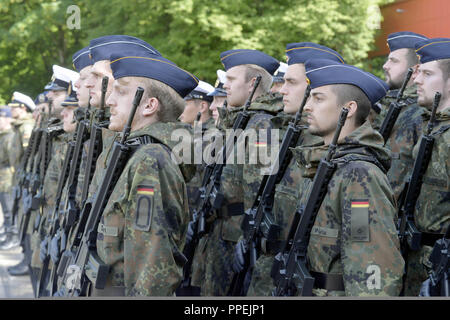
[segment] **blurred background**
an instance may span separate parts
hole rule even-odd
[[[59,1],[41,0],[0,0],[0,77],[2,81],[0,88],[0,104],[9,102],[13,91],[23,92],[32,97],[41,92],[51,76],[53,64],[72,68],[72,54],[88,44],[90,39],[108,34],[126,34],[142,38],[159,50],[163,55],[203,80],[214,83],[216,79],[216,70],[222,67],[219,58],[220,51],[239,48],[259,49],[284,62],[286,43],[306,41],[316,42],[334,49],[343,55],[347,63],[356,65],[383,78],[382,66],[388,53],[386,38],[389,33],[400,31],[413,31],[429,37],[450,37],[450,0],[270,0],[117,0],[63,0]]]

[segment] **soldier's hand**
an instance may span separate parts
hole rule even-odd
[[[51,258],[54,263],[58,262],[59,258],[60,249],[59,244],[60,240],[60,236],[59,231],[52,239],[50,244],[49,253]]]
[[[235,273],[239,273],[240,272],[244,269],[245,259],[245,253],[244,240],[240,240],[236,245],[235,248],[235,252],[233,261],[232,268]]]
[[[422,283],[420,291],[419,296],[426,297],[427,297],[431,296],[431,292],[430,294],[431,288],[431,282],[429,278]]]
[[[39,255],[41,263],[42,261],[43,263],[45,259],[47,254],[48,241],[46,237],[45,237],[43,241],[41,241],[40,248],[40,253]]]

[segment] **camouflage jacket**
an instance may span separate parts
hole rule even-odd
[[[449,155],[450,145],[450,108],[448,107],[441,112],[436,113],[436,123],[432,132],[435,141],[433,146],[431,159],[423,178],[423,184],[416,204],[415,219],[418,229],[425,232],[438,233],[444,233],[449,225],[450,219],[450,159]],[[418,152],[420,141],[413,150],[414,159],[418,156]],[[424,113],[424,131],[428,123],[429,115]]]
[[[421,107],[417,104],[417,99],[416,86],[413,85],[406,88],[404,92],[403,99],[407,105],[403,107],[395,124],[386,145],[391,151],[391,167],[387,174],[389,180],[397,200],[398,200],[406,179],[410,173],[414,163],[414,159],[412,154],[412,150],[419,140],[422,130],[422,113],[427,112],[425,108]],[[382,111],[381,116],[385,117],[388,109],[391,102],[395,102],[398,90],[390,90],[385,98],[383,98],[381,103],[386,106]]]
[[[389,169],[389,158],[387,150],[383,148],[383,139],[367,121],[339,143],[333,161],[338,163],[337,168],[328,185],[328,191],[318,212],[310,237],[307,253],[308,264],[311,271],[329,274],[339,274],[343,276],[345,292],[314,289],[316,295],[340,295],[355,296],[390,295],[395,296],[400,293],[404,263],[399,247],[395,221],[395,200],[386,175],[380,168]],[[300,164],[306,163],[304,174],[312,179],[319,156],[313,157],[317,152],[326,154],[326,147],[298,147],[297,156]],[[350,159],[355,156],[368,156],[378,161],[380,167],[371,162]],[[301,202],[302,206],[306,204],[308,192]]]
[[[253,101],[248,109],[250,117],[244,132],[234,147],[234,163],[225,165],[221,179],[221,189],[224,195],[225,200],[219,216],[224,218],[227,222],[222,225],[221,229],[222,239],[237,242],[242,233],[241,226],[241,221],[242,215],[231,216],[229,212],[232,205],[240,204],[241,210],[247,209],[251,207],[255,198],[263,176],[262,172],[268,169],[270,164],[261,164],[261,153],[267,155],[267,150],[271,149],[271,133],[272,124],[270,119],[282,111],[283,107],[282,100],[282,96],[278,93],[269,93],[258,97]],[[229,110],[222,108],[218,108],[220,120],[219,128],[226,130],[231,129],[240,111],[244,108],[240,107]],[[252,129],[257,134],[248,140],[248,144],[239,143],[244,135],[250,133]],[[242,152],[245,157],[242,162]],[[258,131],[266,128],[265,132]],[[250,164],[250,158],[252,162],[257,164]]]
[[[129,139],[144,135],[153,137],[162,143],[151,143],[141,146],[128,161],[111,195],[103,213],[98,230],[97,249],[100,258],[111,267],[108,277],[112,286],[125,286],[125,295],[166,296],[173,295],[181,280],[183,263],[180,258],[183,250],[187,225],[190,219],[186,189],[184,170],[187,166],[175,164],[171,158],[171,151],[175,144],[170,138],[171,132],[182,125],[178,123],[154,123],[140,130],[131,133]]]
[[[27,148],[30,137],[33,130],[34,125],[34,121],[31,115],[30,116],[27,112],[27,116],[22,119],[17,119],[12,123],[15,135],[14,139],[16,142],[10,150],[12,157],[17,160],[14,163],[14,167],[16,172],[18,171],[21,160],[26,148]],[[17,177],[14,177],[14,181],[16,181]]]
[[[17,160],[12,152],[16,142],[14,133],[11,129],[7,131],[0,131],[0,175],[1,179],[0,184],[0,192],[10,192],[12,187],[14,171],[15,170],[14,166]]]

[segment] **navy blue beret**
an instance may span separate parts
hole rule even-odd
[[[325,46],[310,42],[302,42],[298,43],[291,43],[286,45],[286,54],[288,58],[288,65],[300,63],[304,64],[308,60],[313,58],[316,59],[325,59],[334,60],[341,63],[345,63],[345,61],[341,55],[337,52]]]
[[[415,48],[415,44],[419,41],[423,40],[427,40],[427,37],[423,36],[423,35],[412,32],[406,31],[401,31],[403,32],[398,32],[390,34],[387,39],[387,44],[391,52],[399,49],[406,48]]]
[[[417,42],[415,46],[416,52],[419,58],[420,63],[425,63],[436,60],[446,59],[450,59],[450,38],[434,38],[432,39],[428,39],[423,41]]]
[[[350,65],[337,63],[336,61],[324,59],[310,59],[305,64],[306,76],[310,83],[311,89],[327,85],[338,84],[350,84],[359,87],[366,95],[372,104],[375,103],[385,96],[389,88],[389,86],[382,80],[372,74]]]
[[[0,109],[0,116],[10,118],[12,118],[11,108],[7,106],[2,106]]]
[[[232,50],[225,51],[220,54],[221,61],[226,71],[231,68],[237,66],[247,64],[252,64],[257,65],[263,68],[272,75],[278,69],[279,65],[279,61],[263,52],[257,50],[243,49],[236,49]]]
[[[91,60],[89,55],[90,51],[89,52],[89,47],[86,47],[82,49],[73,54],[72,59],[74,68],[79,72],[86,67],[92,65],[92,60]]]
[[[156,49],[146,42],[138,38],[132,36],[122,35],[109,35],[91,40],[89,45],[90,55],[91,60],[92,58],[92,63],[103,60],[110,60],[111,54],[115,53],[119,53],[125,50],[132,50],[136,52],[142,51],[143,54],[151,54],[161,56],[161,55]]]
[[[198,86],[199,80],[192,74],[180,68],[173,62],[160,56],[149,54],[143,56],[138,53],[134,55],[127,55],[124,53],[115,53],[110,56],[111,62],[111,67],[114,79],[118,79],[124,77],[143,77],[157,80],[166,84],[171,87],[183,98],[194,89]]]

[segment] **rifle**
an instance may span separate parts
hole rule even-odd
[[[87,163],[84,174],[84,179],[82,191],[81,202],[81,207],[83,207],[87,199],[90,184],[92,180],[94,173],[97,159],[100,154],[102,150],[102,128],[107,128],[109,125],[109,121],[106,117],[105,112],[105,97],[107,89],[109,77],[105,76],[102,80],[102,88],[101,103],[100,108],[96,111],[95,116],[96,122],[92,126],[90,130],[89,145],[87,159],[86,163]]]
[[[311,232],[315,219],[323,201],[328,191],[328,185],[336,169],[336,164],[331,160],[337,148],[337,142],[348,113],[348,109],[344,107],[341,112],[336,130],[332,141],[328,148],[328,152],[325,158],[321,159],[315,176],[306,206],[301,206],[295,213],[293,221],[283,250],[276,255],[271,272],[271,276],[274,281],[275,288],[271,295],[278,296],[292,296],[296,295],[307,296],[311,296],[315,278],[311,276],[307,266],[307,249]]]
[[[411,77],[413,72],[413,68],[409,68],[407,73],[404,79],[402,86],[397,95],[396,101],[391,103],[387,114],[381,126],[379,131],[383,138],[386,143],[391,134],[392,130],[399,115],[401,110],[406,104],[402,99],[405,88]]]
[[[65,231],[64,233],[67,237],[73,232],[75,235],[74,242],[71,246],[71,250],[65,250],[62,254],[56,272],[57,276],[62,277],[65,275],[69,262],[73,259],[74,249],[79,246],[90,211],[92,207],[92,203],[87,201],[89,186],[92,180],[95,170],[97,160],[102,150],[102,128],[107,128],[109,125],[109,121],[106,117],[105,110],[105,97],[107,90],[109,77],[105,76],[102,80],[101,97],[101,104],[99,109],[94,113],[95,121],[90,128],[89,143],[85,169],[83,175],[84,179],[83,184],[80,205],[81,211],[79,208],[68,203],[66,214],[71,219],[66,219],[64,226]],[[88,110],[90,110],[90,99],[89,101]],[[74,186],[74,191],[76,194],[76,186]],[[60,248],[64,250],[66,246]],[[87,117],[89,119],[89,112]]]
[[[432,271],[429,278],[431,283],[430,284],[430,292],[431,296],[450,296],[450,229],[448,226],[446,233],[442,239],[437,240],[434,246],[431,254],[429,259],[433,266]]]
[[[243,130],[246,126],[250,118],[250,114],[247,110],[251,103],[255,92],[261,80],[261,76],[257,76],[252,91],[247,99],[243,109],[239,114],[233,125],[232,130],[234,134],[234,138],[228,138],[226,144],[217,155],[213,169],[205,172],[202,185],[199,189],[200,199],[199,205],[194,209],[193,218],[191,222],[194,232],[191,241],[186,241],[183,253],[188,260],[183,269],[183,279],[180,287],[183,288],[190,286],[190,275],[194,254],[199,241],[207,232],[205,222],[209,217],[212,210],[221,208],[224,197],[220,191],[221,178],[222,172],[227,160],[234,148],[234,144]]]
[[[128,137],[131,130],[131,125],[137,108],[140,102],[144,90],[138,86],[134,99],[133,104],[128,121],[122,132],[122,137],[120,142],[114,142],[109,162],[98,191],[96,194],[90,210],[80,243],[74,255],[74,263],[68,266],[65,276],[64,282],[65,286],[68,290],[67,295],[72,296],[86,296],[90,282],[96,289],[103,289],[105,285],[109,267],[101,261],[96,252],[97,229],[104,209],[115,186],[130,156],[135,149],[125,141]]]
[[[52,214],[49,218],[48,222],[50,225],[50,229],[46,236],[46,240],[48,244],[48,249],[43,262],[42,263],[42,267],[38,278],[36,294],[36,298],[42,297],[44,286],[47,282],[46,280],[48,272],[48,268],[50,260],[50,245],[52,237],[53,237],[58,229],[59,225],[59,205],[61,201],[64,186],[69,174],[69,165],[75,148],[74,141],[70,141],[68,145],[66,150],[65,157],[62,169],[59,176],[58,183],[57,192],[55,200],[55,206]]]
[[[414,213],[417,200],[419,197],[423,181],[423,177],[428,167],[431,158],[434,142],[434,138],[431,134],[434,126],[436,111],[440,101],[441,93],[436,92],[433,104],[431,117],[427,126],[426,133],[422,135],[417,158],[415,160],[412,172],[409,181],[405,182],[405,185],[399,199],[398,214],[399,220],[398,224],[399,228],[398,232],[402,254],[406,262],[409,250],[418,251],[421,246],[421,233],[414,224]],[[405,266],[405,275],[406,273],[406,264]]]
[[[287,130],[283,138],[278,155],[278,161],[272,166],[270,174],[264,176],[252,207],[246,211],[246,215],[242,225],[244,232],[243,246],[244,250],[244,265],[242,270],[238,273],[234,273],[230,288],[228,295],[237,296],[245,296],[248,288],[245,288],[244,283],[247,274],[251,275],[261,248],[260,240],[264,237],[267,242],[273,241],[277,238],[281,228],[273,222],[272,210],[276,185],[280,182],[283,177],[292,158],[292,153],[289,149],[296,146],[300,137],[302,129],[298,125],[302,115],[304,107],[310,94],[311,87],[308,84],[300,107],[297,112],[294,120],[289,123]],[[280,168],[277,167],[280,163]]]
[[[32,158],[33,147],[37,138],[38,138],[36,124],[35,124],[30,137],[29,142],[20,163],[19,168],[17,175],[18,179],[17,180],[17,184],[13,188],[13,195],[14,197],[12,209],[12,225],[16,224],[19,208],[19,204],[22,197],[22,189],[24,185],[28,164],[30,158]]]

